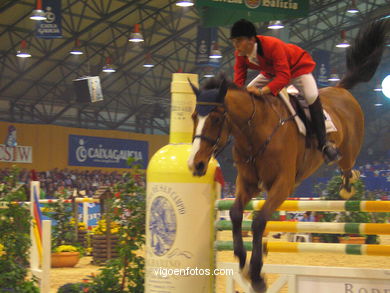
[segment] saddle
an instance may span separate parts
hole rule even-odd
[[[309,138],[314,135],[314,131],[311,125],[311,117],[308,104],[304,97],[300,96],[298,91],[294,86],[290,86],[280,91],[279,95],[286,105],[292,115],[296,115],[294,118],[295,123],[296,123],[300,133],[305,136]],[[325,117],[325,123],[326,133],[337,132],[337,129],[334,124],[328,112],[324,108],[323,112]]]

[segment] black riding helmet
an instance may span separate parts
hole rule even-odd
[[[257,35],[255,26],[251,22],[244,19],[240,19],[240,20],[234,23],[231,29],[230,36],[231,40],[232,38],[243,37],[256,37],[256,35]]]

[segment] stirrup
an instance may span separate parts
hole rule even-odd
[[[337,148],[332,144],[328,142],[322,147],[322,150],[323,156],[326,164],[331,165],[334,163],[338,162],[341,158],[341,156]]]

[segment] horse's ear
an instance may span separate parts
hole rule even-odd
[[[222,80],[219,88],[218,101],[219,102],[223,103],[224,101],[224,97],[225,97],[227,92],[228,86],[227,80],[224,77]]]
[[[197,98],[199,97],[200,92],[198,88],[191,82],[189,78],[188,77],[189,84],[190,82],[191,87]]]

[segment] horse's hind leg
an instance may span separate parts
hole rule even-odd
[[[361,173],[357,170],[346,169],[348,170],[341,170],[342,174],[342,180],[343,180],[339,193],[342,198],[348,200],[357,192],[352,184],[356,182],[359,178]]]
[[[352,149],[350,149],[347,151],[342,152],[344,153],[343,158],[338,162],[342,175],[342,180],[343,180],[339,193],[342,198],[347,200],[348,199],[352,197],[355,193],[355,189],[352,184],[358,180],[360,176],[360,172],[358,170],[354,170],[352,169],[355,163],[356,158],[357,154],[353,154],[357,152],[355,151],[354,153]]]

